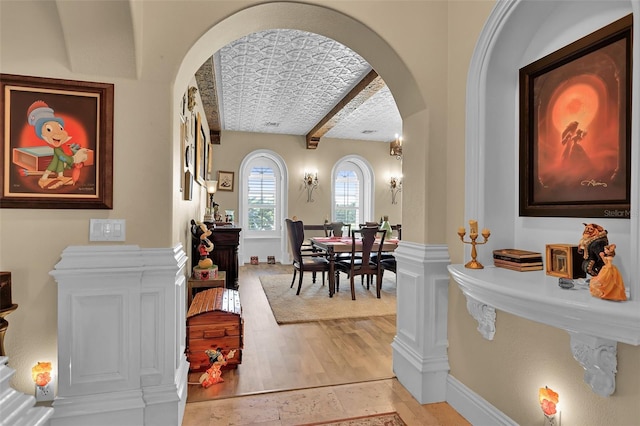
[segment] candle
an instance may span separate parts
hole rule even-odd
[[[478,232],[478,226],[477,221],[473,220],[471,220],[469,221],[470,229],[470,234],[477,234]]]
[[[459,227],[458,229],[458,233],[461,234],[465,234],[465,228],[463,227]]]

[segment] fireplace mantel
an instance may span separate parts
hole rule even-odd
[[[469,269],[460,264],[454,264],[447,268],[467,299],[468,312],[478,321],[478,330],[486,339],[491,340],[497,331],[495,327],[496,309],[527,319],[565,330],[571,335],[571,349],[575,359],[585,368],[585,380],[598,395],[609,396],[615,391],[615,382],[617,341],[636,346],[640,345],[640,303],[636,300],[617,302],[602,300],[590,295],[588,288],[583,287],[566,290],[558,287],[558,278],[545,275],[545,271],[518,272],[487,265],[484,269]]]

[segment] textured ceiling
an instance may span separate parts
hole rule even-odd
[[[210,127],[224,130],[295,135],[307,135],[371,70],[371,66],[360,56],[340,43],[319,35],[296,30],[275,29],[251,34],[229,44],[216,53],[211,60],[205,63],[196,75],[198,86]],[[342,113],[324,137],[390,142],[402,129],[402,121],[394,100],[386,85],[382,87],[354,110]]]

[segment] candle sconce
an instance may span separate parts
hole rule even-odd
[[[389,183],[391,194],[392,204],[397,204],[397,202],[396,197],[398,193],[402,191],[402,178],[397,178],[399,177],[392,176],[390,179]]]
[[[471,254],[472,259],[464,265],[466,268],[475,269],[483,269],[484,267],[481,263],[476,260],[477,254],[476,245],[480,245],[484,244],[488,241],[490,234],[490,230],[486,228],[482,230],[482,235],[484,238],[484,242],[477,242],[478,234],[478,230],[477,221],[473,220],[469,220],[470,228],[470,232],[469,234],[471,241],[464,241],[464,237],[466,232],[464,227],[460,227],[457,232],[462,242],[466,244],[471,244],[472,247]]]
[[[390,154],[391,156],[395,156],[397,160],[401,160],[402,158],[402,137],[400,137],[397,133],[394,140],[390,142]]]
[[[313,191],[318,187],[318,179],[317,172],[314,174],[309,172],[305,172],[304,175],[303,182],[304,186],[307,191],[307,202],[314,202],[312,195]]]

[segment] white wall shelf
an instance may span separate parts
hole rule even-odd
[[[617,302],[603,300],[592,296],[587,288],[561,289],[557,277],[547,276],[544,271],[518,272],[492,266],[478,270],[466,268],[459,263],[447,268],[467,299],[468,312],[478,321],[478,330],[487,340],[491,340],[497,331],[495,327],[496,309],[530,320],[565,330],[571,335],[571,349],[575,359],[585,368],[585,380],[598,395],[609,396],[615,391],[615,382],[617,341],[636,346],[640,345],[640,303],[636,300]]]

